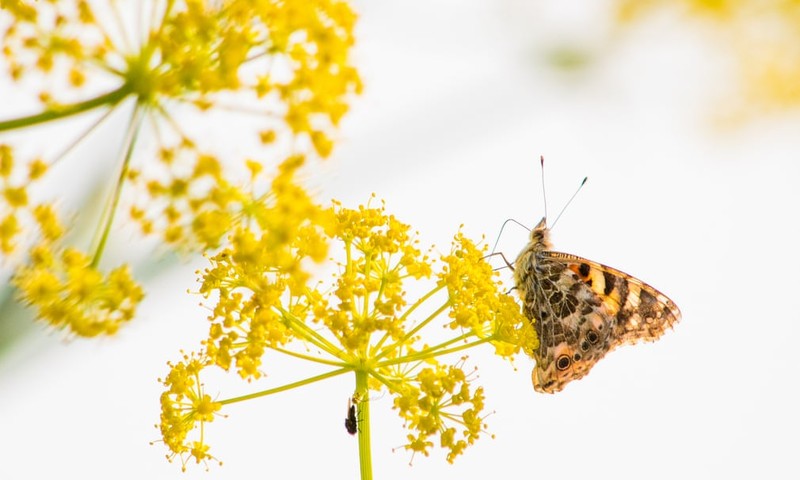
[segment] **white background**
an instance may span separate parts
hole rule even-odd
[[[590,179],[552,232],[556,249],[590,258],[638,276],[670,296],[683,311],[682,323],[656,343],[619,349],[600,362],[588,376],[553,397],[534,393],[529,379],[533,361],[522,357],[515,369],[486,352],[471,355],[487,393],[490,433],[449,466],[440,450],[414,459],[400,448],[406,437],[388,397],[372,399],[374,478],[493,478],[499,475],[527,478],[796,478],[800,399],[795,353],[800,338],[798,233],[800,122],[795,114],[761,119],[722,129],[715,114],[724,108],[732,74],[703,37],[670,18],[661,18],[621,35],[611,35],[606,11],[548,7],[548,2],[417,0],[362,2],[356,57],[367,88],[341,129],[337,154],[308,180],[321,199],[335,197],[352,206],[366,202],[373,191],[386,200],[388,210],[417,229],[424,244],[436,243],[443,252],[461,223],[468,234],[492,242],[507,217],[532,226],[544,215],[538,157],[545,155],[549,214],[553,219],[585,175]],[[184,294],[205,262],[200,258],[152,280],[138,319],[112,339],[67,341],[39,326],[0,361],[0,479],[78,476],[82,478],[358,478],[357,443],[341,425],[354,382],[349,377],[226,408],[227,418],[214,422],[206,439],[225,466],[190,466],[186,475],[164,460],[165,447],[147,443],[158,439],[159,377],[167,373],[165,361],[179,359],[179,349],[195,350],[206,329],[199,297]],[[590,54],[582,69],[565,71],[546,61],[552,51],[567,47]],[[513,257],[526,241],[526,231],[512,227],[502,234],[500,248]],[[264,365],[270,377],[255,390],[303,376],[276,364]]]

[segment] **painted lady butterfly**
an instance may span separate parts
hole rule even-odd
[[[514,264],[514,279],[523,303],[523,312],[532,321],[540,342],[533,354],[536,364],[531,375],[536,392],[553,393],[561,391],[568,382],[584,377],[595,364],[609,352],[620,345],[656,340],[669,328],[679,321],[681,315],[677,306],[667,297],[642,281],[620,271],[574,255],[552,251],[545,216],[531,232],[529,242],[518,256]]]

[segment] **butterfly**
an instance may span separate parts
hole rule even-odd
[[[644,341],[654,341],[679,321],[681,314],[675,303],[656,289],[636,278],[618,270],[574,255],[552,251],[545,216],[531,232],[529,242],[517,257],[513,265],[515,284],[523,303],[523,312],[532,322],[539,339],[539,345],[532,353],[536,363],[532,373],[533,386],[538,393],[553,393],[560,391],[570,382],[584,377],[601,358],[619,346]]]

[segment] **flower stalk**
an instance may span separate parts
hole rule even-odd
[[[104,210],[103,218],[98,225],[102,227],[99,239],[96,246],[91,264],[92,268],[96,268],[99,264],[108,239],[121,196],[122,191],[129,173],[130,165],[143,117],[143,105],[137,104],[133,109],[126,132],[122,150],[123,156],[119,170],[119,174],[111,196]]]
[[[132,93],[132,89],[129,84],[125,83],[116,89],[104,94],[82,101],[76,103],[61,105],[49,108],[37,114],[15,118],[7,120],[0,120],[0,132],[30,127],[44,123],[63,119],[99,108],[104,107],[113,108],[120,103]]]
[[[369,390],[368,383],[368,374],[364,371],[356,371],[356,396],[361,400],[356,403],[358,432],[358,448],[361,480],[372,480],[371,437],[370,404],[368,394]]]

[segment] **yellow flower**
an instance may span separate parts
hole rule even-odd
[[[409,431],[406,449],[427,455],[437,439],[451,462],[484,433],[484,388],[474,385],[477,376],[464,371],[465,355],[449,361],[455,353],[491,343],[498,355],[510,359],[522,350],[536,348],[535,332],[511,296],[504,294],[482,252],[460,232],[456,237],[450,253],[442,257],[443,267],[436,269],[430,254],[421,251],[410,227],[386,212],[384,206],[349,209],[336,202],[327,210],[312,203],[292,181],[293,165],[285,165],[271,187],[274,197],[255,204],[253,218],[259,220],[252,228],[238,230],[229,239],[229,246],[211,259],[211,267],[203,272],[201,293],[215,298],[209,334],[199,355],[208,359],[204,366],[236,371],[241,378],[251,383],[264,377],[265,355],[271,351],[329,367],[329,372],[291,384],[220,401],[223,405],[275,393],[350,372],[356,376],[356,398],[368,398],[369,390],[386,391],[394,398],[393,405]],[[308,266],[325,259],[325,251],[338,255],[337,272],[331,281],[317,281]],[[367,401],[357,403],[361,430],[369,428]],[[407,300],[409,290],[415,292],[414,301]],[[190,447],[185,442],[173,454]]]
[[[33,77],[48,77],[52,89],[43,90],[39,95],[49,109],[40,115],[12,122],[0,122],[0,130],[20,127],[101,107],[114,107],[128,97],[135,97],[138,104],[152,109],[160,115],[168,115],[167,100],[178,100],[192,103],[201,110],[212,108],[219,100],[217,94],[221,92],[251,92],[256,94],[266,113],[285,112],[282,122],[294,136],[301,137],[324,158],[330,153],[329,133],[348,109],[348,96],[361,90],[360,80],[349,59],[356,16],[344,0],[301,1],[239,0],[216,2],[196,0],[171,1],[164,5],[153,5],[152,11],[144,13],[130,5],[113,2],[100,6],[84,0],[68,0],[57,2],[5,2],[1,13],[8,25],[0,42],[8,73],[18,83]],[[96,15],[97,11],[125,19],[138,15],[148,20],[147,33],[138,44],[123,43],[123,39],[134,37],[129,31],[109,32],[106,15]],[[116,88],[92,99],[73,104],[68,100],[75,92],[92,91],[110,82],[118,84]],[[126,30],[135,26],[120,22],[115,24]]]
[[[362,84],[350,60],[356,16],[345,0],[304,1],[240,0],[178,0],[141,5],[137,2],[66,0],[34,2],[4,1],[0,14],[0,65],[25,95],[29,83],[45,86],[34,94],[41,104],[36,114],[0,119],[0,132],[24,128],[94,111],[104,114],[59,156],[31,162],[23,179],[10,145],[0,145],[0,251],[13,254],[19,244],[43,242],[37,252],[48,250],[55,260],[48,266],[30,264],[17,273],[18,285],[30,290],[19,294],[51,324],[72,329],[79,335],[110,333],[127,320],[140,293],[125,284],[126,267],[119,267],[107,276],[96,270],[113,227],[119,223],[118,206],[140,225],[143,235],[155,235],[177,250],[202,251],[219,248],[228,236],[260,224],[270,246],[276,246],[274,267],[284,269],[286,282],[299,289],[308,278],[290,251],[280,248],[292,234],[306,238],[301,254],[317,260],[326,256],[326,245],[312,227],[298,225],[317,213],[308,210],[303,189],[286,180],[309,158],[331,155],[335,129]],[[64,234],[51,203],[40,202],[28,186],[46,175],[55,163],[64,161],[75,145],[109,117],[113,110],[130,108],[130,118],[117,161],[119,174],[97,229],[96,243],[87,248],[91,263],[81,276],[69,269],[64,254],[72,249],[56,245]],[[269,146],[268,154],[257,160],[247,159],[244,168],[208,150],[209,131],[226,138],[230,129],[197,127],[195,122],[183,122],[179,116],[187,114],[200,120],[207,111],[219,107],[256,113],[251,135]],[[48,300],[32,295],[31,278],[58,279],[57,294]],[[258,366],[255,348],[241,357],[243,371],[255,376]],[[280,190],[266,194],[286,209],[283,215],[263,207],[265,186]],[[122,292],[105,292],[91,299],[95,287],[113,279]],[[155,142],[139,142],[142,131],[155,131]],[[64,318],[76,308],[84,313],[69,321]],[[32,225],[38,227],[39,239],[27,237]],[[274,171],[264,164],[279,168],[274,180],[267,176]],[[269,330],[270,339],[280,337],[278,330]],[[147,121],[153,129],[142,128]]]
[[[208,363],[208,359],[194,355],[184,355],[183,361],[174,364],[168,363],[171,369],[167,377],[159,380],[167,387],[161,396],[161,420],[159,426],[164,443],[170,448],[171,452],[168,456],[170,462],[179,457],[184,471],[187,462],[191,457],[198,463],[205,463],[209,460],[217,460],[208,453],[210,448],[204,441],[204,425],[214,420],[222,406],[220,403],[213,401],[209,395],[205,393],[198,374]],[[194,430],[198,435],[189,440],[189,436]]]
[[[47,164],[39,159],[31,161],[24,166],[15,160],[13,146],[5,144],[0,144],[0,190],[3,194],[0,198],[0,249],[5,256],[16,252],[18,239],[25,234],[31,234],[36,225],[45,238],[53,240],[61,236],[62,232],[52,205],[48,204],[31,205],[29,192],[47,169]],[[27,174],[22,173],[27,170]]]
[[[649,0],[617,0],[617,20],[623,25],[639,22],[650,12],[661,10],[673,10],[683,17],[684,23],[712,31],[716,34],[712,38],[720,40],[718,46],[723,55],[729,55],[738,69],[737,75],[733,75],[731,94],[735,99],[726,101],[725,120],[747,118],[764,111],[781,110],[800,106],[800,52],[796,47],[800,40],[800,2],[773,0],[683,0],[679,1]]]
[[[453,320],[448,326],[453,329],[470,329],[483,338],[490,338],[497,354],[504,357],[510,358],[519,353],[523,347],[530,352],[538,347],[538,340],[527,320],[523,320],[517,302],[509,295],[498,295],[496,279],[496,274],[491,266],[483,260],[486,255],[486,247],[480,250],[460,232],[456,235],[455,242],[458,247],[449,255],[443,257],[446,267],[440,276],[440,283],[447,288],[451,303],[449,315]]]
[[[72,248],[54,250],[54,246],[47,241],[34,247],[32,254],[33,262],[20,268],[15,274],[12,281],[24,303],[37,309],[39,319],[58,329],[67,329],[75,335],[86,337],[115,333],[120,326],[134,317],[136,307],[143,297],[143,290],[133,281],[127,266],[121,266],[104,275],[93,266],[88,256]]]

